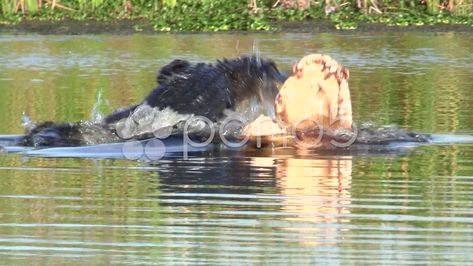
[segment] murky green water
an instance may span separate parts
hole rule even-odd
[[[131,265],[168,264],[364,264],[434,264],[473,264],[473,143],[422,146],[400,154],[333,155],[292,153],[220,153],[188,159],[170,158],[152,163],[120,160],[38,158],[11,154],[0,155],[0,264],[56,265],[67,264],[124,264]],[[427,132],[472,134],[473,127],[473,34],[433,33],[366,34],[361,35],[339,34],[260,34],[89,36],[0,36],[0,134],[21,134],[20,116],[24,111],[37,121],[48,120],[74,121],[88,118],[100,91],[106,101],[100,108],[104,112],[139,101],[154,86],[156,69],[177,57],[206,61],[256,51],[275,60],[284,70],[303,55],[315,52],[328,53],[351,69],[351,87],[355,120],[385,124],[396,124],[406,129]]]

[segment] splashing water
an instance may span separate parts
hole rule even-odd
[[[21,118],[20,117],[21,124],[25,129],[25,130],[29,131],[36,127],[36,125],[27,114],[23,112]]]
[[[253,54],[254,54],[257,61],[258,68],[259,67],[261,66],[261,55],[259,45],[260,47],[259,42],[259,40],[258,39],[254,39],[253,44]]]
[[[98,123],[102,122],[103,118],[103,114],[98,110],[100,106],[102,103],[102,92],[101,89],[98,93],[97,97],[92,109],[90,118],[90,122],[94,123]]]
[[[176,125],[191,118],[192,114],[180,114],[168,107],[162,110],[150,106],[146,104],[142,104],[136,108],[134,112],[128,117],[119,121],[113,125],[110,126],[115,129],[118,135],[124,139],[128,139],[133,137],[153,133],[155,136],[155,131],[160,137],[164,133],[160,130],[167,128],[171,128]]]

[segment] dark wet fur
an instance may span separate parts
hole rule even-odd
[[[79,124],[73,123],[63,123],[45,122],[30,130],[27,134],[22,140],[21,144],[25,146],[77,146],[83,144],[83,139],[81,135],[80,128]]]
[[[235,110],[248,99],[255,98],[261,104],[273,103],[278,91],[278,87],[286,80],[287,76],[279,72],[274,62],[251,56],[247,56],[234,59],[219,61],[215,64],[199,63],[193,64],[185,60],[175,60],[161,69],[157,77],[158,86],[147,96],[141,104],[145,103],[152,107],[156,107],[161,110],[169,107],[180,114],[192,114],[206,117],[212,121],[217,121],[224,117],[224,110]],[[73,146],[93,144],[86,141],[82,133],[87,130],[87,123],[63,123],[47,122],[39,125],[27,132],[21,144],[27,146]],[[99,126],[106,130],[113,131],[111,125],[130,116],[139,105],[135,105],[117,111],[106,117],[101,124],[94,124],[95,127]]]
[[[162,69],[158,76],[158,80],[161,84],[145,98],[145,102],[152,107],[164,108],[169,107],[181,114],[192,114],[206,117],[213,121],[217,121],[224,116],[224,110],[235,110],[246,100],[255,96],[260,103],[269,102],[273,103],[278,91],[278,87],[288,78],[280,73],[273,62],[259,59],[255,57],[243,57],[238,59],[218,61],[216,65],[201,63],[192,65],[185,61],[179,60],[174,61]]]

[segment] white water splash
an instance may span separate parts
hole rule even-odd
[[[103,114],[98,110],[99,108],[102,103],[102,91],[100,90],[98,94],[95,102],[92,109],[90,117],[90,122],[95,123],[100,123],[103,119]]]
[[[253,54],[255,55],[257,62],[258,67],[262,66],[261,65],[261,57],[259,45],[259,41],[258,39],[254,39],[253,44]]]
[[[27,114],[23,112],[21,118],[21,125],[26,129],[24,130],[30,131],[36,127],[36,125]]]
[[[157,134],[157,137],[162,137],[165,135],[169,135],[163,133],[162,129],[167,128],[171,130],[173,126],[183,121],[190,119],[193,115],[189,114],[180,114],[168,107],[162,110],[157,108],[153,108],[146,104],[142,104],[136,108],[134,112],[127,118],[121,120],[114,125],[117,133],[121,138],[128,139],[132,137],[150,133]]]

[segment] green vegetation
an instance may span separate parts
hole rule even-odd
[[[0,23],[7,24],[17,23],[24,20],[102,20],[129,19],[143,21],[143,25],[151,23],[155,31],[211,31],[234,30],[266,30],[273,29],[278,22],[293,21],[299,21],[309,19],[326,19],[332,21],[336,28],[343,29],[357,28],[359,22],[368,22],[399,26],[416,25],[449,24],[468,24],[473,25],[473,0],[369,0],[353,0],[349,2],[343,2],[339,0],[328,0],[316,2],[306,0],[303,6],[296,0],[251,0],[247,1],[207,0],[49,0],[0,0]],[[136,30],[141,30],[137,25]]]

